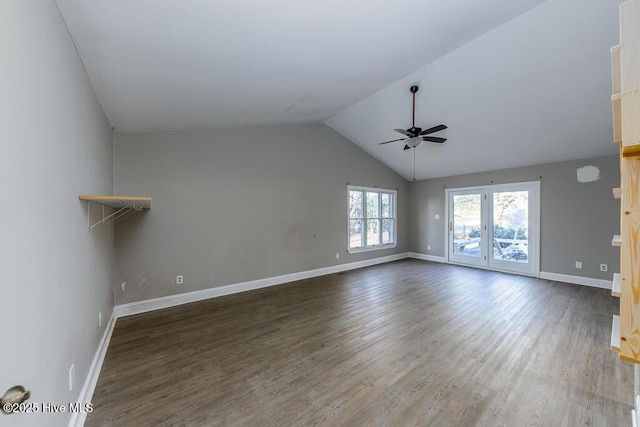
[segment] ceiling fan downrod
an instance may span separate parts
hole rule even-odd
[[[414,85],[410,87],[410,91],[412,94],[413,99],[412,110],[412,129],[415,129],[415,95],[419,88],[417,85]]]

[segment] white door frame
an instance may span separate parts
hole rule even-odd
[[[524,275],[528,276],[539,277],[540,269],[540,181],[526,181],[501,184],[491,184],[480,186],[449,188],[445,189],[445,222],[444,226],[445,242],[445,262],[452,264],[470,266],[478,268]],[[492,200],[488,201],[490,194],[492,199],[493,191],[507,191],[520,189],[524,187],[529,187],[530,193],[530,199],[533,203],[529,213],[529,220],[530,236],[535,238],[534,244],[529,247],[528,257],[531,263],[531,272],[516,271],[503,268],[495,265],[491,266],[487,258],[487,265],[475,265],[457,262],[450,259],[449,241],[450,201],[450,192],[468,191],[471,192],[482,190],[487,190],[487,201],[485,209],[487,209],[487,225],[492,224]],[[489,237],[487,230],[487,245]],[[490,256],[489,252],[486,256]]]

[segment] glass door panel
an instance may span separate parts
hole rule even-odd
[[[493,204],[493,259],[502,260],[511,262],[528,263],[528,202],[529,191],[508,191],[506,192],[494,192],[492,200]]]
[[[486,265],[485,246],[486,248],[486,238],[484,217],[486,192],[483,190],[478,191],[462,191],[450,193],[449,222],[449,258],[453,261],[467,264],[480,265]]]

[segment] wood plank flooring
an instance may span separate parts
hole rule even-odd
[[[213,299],[118,320],[93,399],[94,412],[88,415],[86,426],[539,426],[629,426],[632,406],[633,368],[609,349],[612,314],[618,313],[618,300],[605,290],[417,260],[406,260],[295,282],[290,284]]]

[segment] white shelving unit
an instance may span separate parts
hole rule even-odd
[[[612,190],[614,198],[619,199],[622,197],[622,189],[620,188],[613,188]]]
[[[612,241],[612,246],[620,247],[622,244],[622,242],[621,235],[614,235]]]
[[[613,277],[612,286],[612,296],[619,297],[620,297],[621,293],[621,277],[619,273],[614,273]]]
[[[610,346],[612,350],[620,352],[620,317],[616,315],[613,315],[611,341]]]

